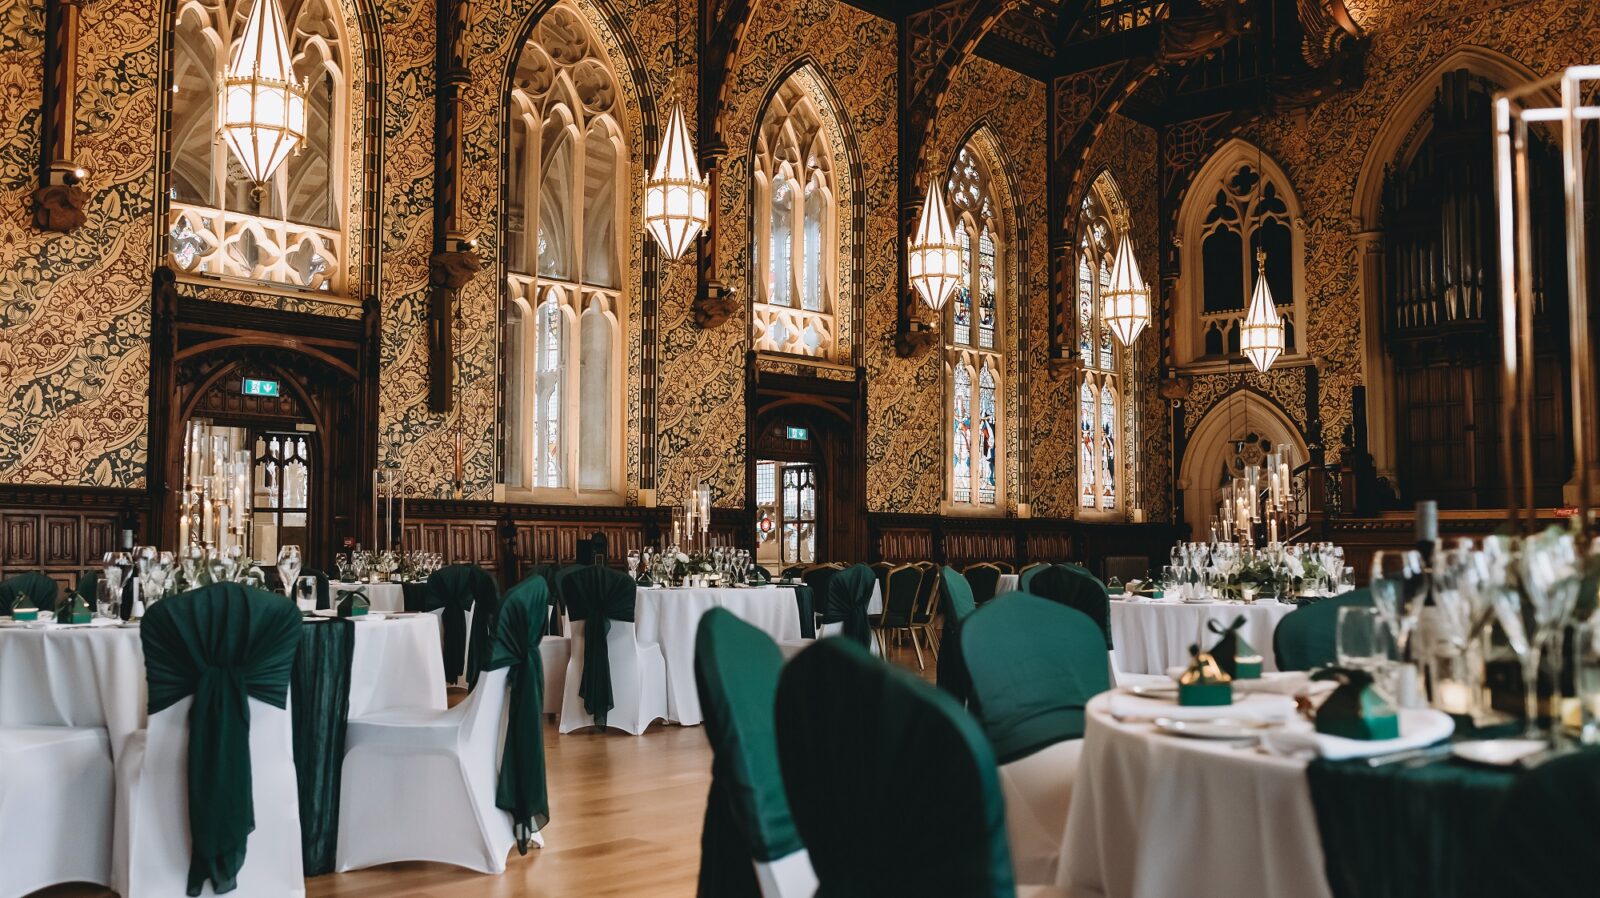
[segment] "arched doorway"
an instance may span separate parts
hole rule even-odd
[[[754,417],[749,490],[756,557],[770,568],[802,563],[856,560],[860,556],[862,483],[856,463],[854,420],[840,408],[819,400],[781,398],[764,405]]]
[[[248,465],[250,475],[248,549],[255,560],[270,564],[281,545],[300,545],[306,565],[326,569],[343,538],[355,536],[361,478],[349,476],[360,469],[361,432],[356,373],[336,358],[273,345],[241,345],[228,341],[228,346],[198,346],[176,357],[175,392],[168,407],[166,482],[171,493],[162,524],[166,544],[177,544],[185,489],[194,497],[205,487],[204,479],[222,459]],[[202,518],[197,510],[191,518],[190,532],[195,532]]]
[[[1219,491],[1229,477],[1240,472],[1244,465],[1260,464],[1267,453],[1277,448],[1285,449],[1292,470],[1310,459],[1307,447],[1297,428],[1278,406],[1250,390],[1233,392],[1210,409],[1197,425],[1185,448],[1177,485],[1183,494],[1184,519],[1191,529],[1191,539],[1204,539],[1217,507]]]

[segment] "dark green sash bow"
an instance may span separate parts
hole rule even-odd
[[[443,608],[442,623],[443,653],[446,682],[455,682],[465,672],[469,687],[475,684],[478,673],[488,655],[488,640],[493,631],[498,608],[498,593],[493,579],[478,565],[457,564],[435,571],[428,579],[428,610]],[[474,608],[470,638],[467,631],[466,612]]]
[[[153,715],[189,696],[194,696],[189,718],[187,777],[191,855],[186,894],[197,897],[208,879],[217,894],[233,890],[245,857],[247,837],[254,830],[248,699],[253,698],[280,709],[286,705],[291,670],[300,636],[301,614],[285,597],[235,583],[218,583],[154,604],[143,620],[141,635],[148,680],[148,712]]]
[[[543,740],[544,675],[540,652],[549,601],[545,578],[533,574],[506,594],[486,671],[508,668],[510,700],[496,794],[496,806],[511,814],[519,852],[525,855],[531,837],[550,820]]]
[[[0,611],[10,615],[13,604],[21,597],[27,596],[39,611],[52,612],[56,611],[59,588],[55,581],[41,573],[35,572],[26,572],[0,582]],[[93,602],[93,595],[88,598]]]
[[[583,669],[578,691],[587,712],[599,727],[605,727],[606,718],[614,703],[607,636],[611,621],[633,622],[635,613],[636,585],[627,574],[602,566],[575,566],[563,570],[558,576],[562,597],[567,604],[570,621],[583,623],[585,644]]]
[[[868,611],[876,578],[871,568],[864,564],[856,564],[833,575],[826,584],[826,593],[823,623],[843,623],[843,635],[867,647],[873,642]]]

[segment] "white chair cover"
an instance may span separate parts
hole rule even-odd
[[[441,712],[416,709],[393,709],[348,722],[343,768],[336,868],[340,872],[402,860],[437,861],[496,875],[505,871],[507,853],[515,843],[510,815],[495,806],[496,781],[506,702],[508,669],[481,672],[475,691],[453,709]],[[535,832],[532,842],[542,846],[543,838]]]
[[[113,833],[113,770],[109,735],[104,727],[0,726],[0,849],[6,856],[0,863],[0,898],[16,898],[57,883],[82,882],[104,885],[111,884],[111,848]]]
[[[126,898],[185,895],[191,854],[187,800],[188,724],[192,695],[149,717],[148,728],[130,739],[117,764],[117,823],[113,859],[113,888]],[[282,898],[305,895],[296,773],[293,760],[291,713],[252,698],[248,700],[250,723],[249,737],[255,828],[248,838],[246,858],[229,898]],[[201,895],[215,895],[208,879]]]
[[[652,721],[668,717],[665,659],[657,644],[639,645],[634,622],[611,620],[608,635],[608,648],[610,660],[614,707],[607,716],[607,726],[619,728],[633,735],[641,735]],[[563,734],[594,725],[593,717],[588,713],[578,692],[582,677],[584,658],[584,627],[571,628],[570,656],[563,688],[559,732]]]
[[[539,645],[544,676],[544,714],[560,714],[566,679],[566,671],[572,656],[572,641],[569,637],[545,635]]]
[[[770,862],[755,862],[756,875],[762,898],[812,898],[817,890],[818,882],[806,850],[802,849]]]
[[[1006,806],[1007,834],[1018,884],[1045,884],[1054,882],[1083,739],[1070,739],[1055,744],[1018,760],[999,766],[998,774]]]

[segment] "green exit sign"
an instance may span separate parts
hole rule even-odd
[[[788,426],[786,430],[787,439],[793,441],[809,441],[809,436],[808,429],[804,427]]]
[[[243,395],[252,396],[275,397],[280,396],[280,385],[278,381],[252,378],[243,378],[241,391]]]

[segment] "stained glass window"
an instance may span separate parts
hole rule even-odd
[[[1115,367],[1112,337],[1109,327],[1102,318],[1098,326],[1099,360],[1099,367],[1106,371],[1113,371]],[[1098,296],[1102,298],[1110,291],[1112,262],[1111,258],[1106,258],[1101,266]]]
[[[804,209],[804,231],[803,252],[804,256],[802,302],[803,309],[815,312],[822,311],[823,307],[821,290],[822,256],[823,251],[822,240],[825,210],[825,197],[820,187],[813,183],[807,185]]]
[[[978,243],[979,266],[977,274],[979,347],[987,349],[994,348],[997,313],[996,303],[995,246],[989,227],[985,226],[980,235]]]
[[[1086,508],[1093,508],[1097,506],[1098,492],[1096,486],[1097,460],[1095,429],[1097,417],[1097,392],[1086,382],[1080,389],[1080,433],[1079,454],[1080,504]]]
[[[961,279],[945,320],[947,367],[950,373],[948,414],[951,437],[950,470],[950,502],[975,508],[1000,508],[1003,504],[1002,484],[1006,479],[1002,423],[1005,419],[1003,383],[1007,364],[1001,348],[1005,331],[1001,317],[1000,259],[1004,253],[1003,233],[996,218],[992,179],[983,152],[970,144],[962,148],[952,162],[946,182],[952,220],[957,223]]]
[[[769,256],[768,303],[780,306],[792,306],[790,265],[791,259],[793,196],[792,182],[780,172],[774,179],[772,189],[770,237],[771,249]]]
[[[541,19],[524,46],[508,100],[512,131],[508,146],[506,243],[508,304],[502,353],[504,372],[502,481],[510,488],[558,492],[540,498],[568,501],[610,492],[618,502],[622,467],[623,335],[626,228],[623,178],[633,169],[620,120],[622,94],[585,16],[567,0],[559,0]],[[561,84],[583,83],[581,104]]]
[[[958,365],[955,370],[953,381],[952,484],[953,499],[957,502],[970,502],[972,495],[971,483],[972,477],[971,382],[970,374],[966,366]]]
[[[978,453],[978,501],[982,504],[994,504],[996,496],[996,440],[997,436],[995,380],[989,367],[985,366],[980,373],[979,394]]]
[[[971,345],[972,305],[971,277],[972,267],[972,235],[970,230],[963,226],[959,240],[960,250],[961,281],[954,297],[952,313],[953,341],[959,345]]]
[[[1101,464],[1100,507],[1105,510],[1113,509],[1116,505],[1117,435],[1116,418],[1117,404],[1115,390],[1108,384],[1101,387]]]
[[[1079,347],[1080,355],[1087,359],[1092,357],[1092,345],[1090,336],[1093,332],[1094,308],[1095,303],[1094,278],[1087,255],[1080,255],[1078,269],[1077,285],[1078,301]]]

